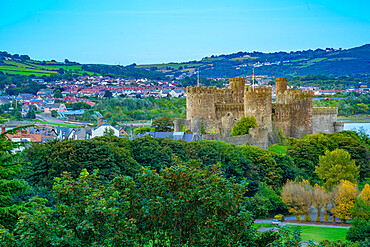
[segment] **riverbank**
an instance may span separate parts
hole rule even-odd
[[[341,121],[343,121],[345,123],[370,123],[370,115],[356,115],[352,116],[338,116],[338,120]]]

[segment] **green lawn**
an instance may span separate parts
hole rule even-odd
[[[311,240],[317,243],[323,240],[327,239],[331,241],[342,240],[342,241],[346,241],[346,233],[349,229],[343,228],[325,227],[313,226],[302,225],[300,226],[301,232],[302,241],[307,241]],[[252,224],[258,229],[259,228],[267,228],[274,227],[274,225],[273,224],[263,223],[256,223]],[[296,226],[294,225],[289,225],[292,226]]]
[[[44,122],[43,122],[39,120],[31,120],[28,122],[39,123],[51,125],[53,125],[65,127],[80,127],[80,125],[66,124],[60,123]]]
[[[288,146],[280,145],[281,144],[276,144],[272,146],[267,149],[271,152],[273,152],[277,154],[286,154],[286,149],[287,151]]]
[[[302,225],[301,228],[302,234],[301,232],[302,241],[307,241],[312,240],[315,242],[319,242],[323,240],[327,239],[331,241],[340,240],[345,241],[346,239],[346,232],[349,230],[345,228],[338,228],[324,227],[308,226]]]

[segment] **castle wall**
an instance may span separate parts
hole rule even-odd
[[[279,131],[281,129],[285,136],[290,136],[290,125],[291,119],[290,121],[291,113],[290,115],[291,108],[291,104],[287,104],[273,103],[272,106],[272,120],[273,128],[275,131]]]
[[[216,119],[220,119],[224,116],[229,115],[231,114],[234,118],[235,119],[240,119],[244,114],[244,104],[242,103],[231,103],[219,104],[219,103],[215,105],[216,111]]]
[[[337,120],[338,108],[336,107],[314,107],[313,110],[312,123],[313,121],[313,133],[332,133],[343,130],[341,129],[341,123],[337,124]]]
[[[185,129],[190,130],[191,130],[191,122],[190,120],[180,119],[174,119],[174,131],[177,132],[181,131],[181,125],[183,125]]]
[[[254,88],[250,87],[246,87],[244,94],[244,114],[249,116],[252,115],[256,118],[259,127],[266,126],[269,132],[273,131],[272,130],[272,92],[271,87],[256,87]]]
[[[284,93],[287,89],[287,82],[288,78],[286,77],[279,77],[275,79],[276,83],[276,103],[280,103],[280,104],[284,103],[285,99],[284,98]]]

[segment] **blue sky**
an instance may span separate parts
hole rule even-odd
[[[135,63],[140,64],[189,61],[200,59],[205,56],[233,53],[240,51],[259,51],[266,52],[299,50],[331,47],[336,48],[350,48],[370,43],[370,1],[366,0],[346,1],[336,0],[252,0],[189,0],[185,1],[177,0],[130,0],[52,0],[16,0],[8,1],[2,0],[0,6],[0,51],[30,55],[32,59],[62,61],[66,58],[83,63],[128,64]]]

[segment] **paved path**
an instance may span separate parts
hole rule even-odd
[[[308,222],[296,223],[284,222],[279,224],[282,226],[289,225],[303,225],[312,226],[323,227],[340,228],[349,228],[350,226],[337,225],[333,224],[321,224],[323,225],[315,224],[311,224]],[[260,220],[255,220],[254,224],[255,223],[272,223],[272,219],[264,219]],[[291,216],[288,216],[284,218],[287,220],[293,220],[289,218]],[[295,221],[295,217],[294,215],[294,219]]]

